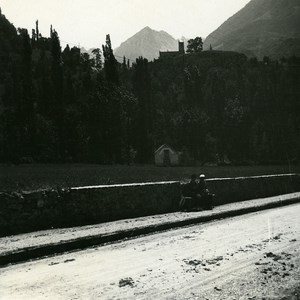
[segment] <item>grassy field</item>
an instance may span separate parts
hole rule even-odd
[[[112,165],[66,164],[56,165],[58,164],[29,164],[27,165],[0,165],[0,191],[12,191],[31,190],[43,188],[60,187],[69,187],[106,184],[143,182],[177,180],[187,180],[193,172],[196,174],[205,173],[207,178],[212,178],[233,177],[274,174],[295,173],[300,173],[300,166],[293,165],[289,166],[279,165],[281,166],[246,166],[202,167],[157,167],[153,165],[137,166]]]

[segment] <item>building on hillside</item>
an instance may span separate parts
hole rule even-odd
[[[159,54],[159,58],[173,57],[178,55],[183,54],[185,53],[184,46],[184,42],[182,42],[178,41],[178,51],[160,51]]]
[[[167,144],[163,144],[156,150],[154,154],[155,156],[155,164],[158,166],[176,166],[180,164],[180,160],[181,152],[175,150],[168,145]]]

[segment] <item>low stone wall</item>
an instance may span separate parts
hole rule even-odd
[[[73,188],[59,191],[54,190],[17,193],[0,193],[0,236],[8,235],[18,233],[51,228],[54,227],[65,227],[85,225],[141,216],[159,214],[175,211],[180,200],[180,182],[159,182],[157,183],[149,183],[117,185],[97,186]]]
[[[300,191],[300,174],[283,174],[281,175],[253,176],[251,177],[222,178],[210,179],[206,180],[209,191],[215,194],[214,203],[215,205],[219,205],[253,199],[268,197]]]
[[[156,183],[132,184],[97,186],[73,188],[66,190],[47,190],[18,193],[0,193],[0,236],[57,227],[65,227],[78,226],[122,219],[172,212],[177,210],[181,195],[181,187],[179,182],[160,182]],[[211,179],[206,181],[210,191],[216,195],[214,205],[220,205],[228,203],[289,193],[300,191],[300,175],[294,174],[282,175]]]

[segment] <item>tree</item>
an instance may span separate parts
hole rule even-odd
[[[57,32],[53,30],[51,25],[51,43],[52,65],[51,73],[53,88],[53,102],[52,117],[57,128],[58,137],[57,148],[59,154],[61,159],[63,159],[65,155],[64,136],[64,112],[63,89],[63,71],[62,56],[60,42]]]
[[[109,82],[114,84],[119,85],[119,77],[117,67],[118,63],[114,56],[111,43],[110,36],[108,33],[106,36],[106,45],[102,45],[103,52],[104,58],[104,68],[106,76],[106,80]]]
[[[126,58],[127,57],[123,56],[122,69],[125,70],[127,69],[127,65]]]
[[[38,42],[40,36],[39,29],[38,20],[36,20],[36,41]]]
[[[92,50],[92,52],[94,56],[94,65],[97,70],[101,70],[102,68],[101,50],[98,48],[96,48]]]
[[[185,52],[190,53],[201,52],[203,49],[203,42],[201,37],[195,37],[197,38],[188,40],[187,51]]]
[[[20,124],[21,124],[21,136],[23,140],[24,154],[26,156],[33,156],[35,149],[35,120],[33,87],[32,70],[32,49],[30,41],[30,38],[26,29],[21,29],[19,30],[22,41],[22,50],[21,54],[22,62],[21,66],[22,75],[21,79],[22,85],[22,95],[21,100],[18,107]]]
[[[138,110],[136,132],[136,145],[138,152],[138,161],[141,163],[146,163],[152,160],[153,152],[153,144],[151,139],[152,127],[152,113],[153,109],[151,101],[151,88],[150,77],[148,69],[148,60],[142,57],[139,57],[133,67],[134,72],[133,77],[133,88],[136,95],[138,99]]]

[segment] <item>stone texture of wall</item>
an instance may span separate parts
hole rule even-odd
[[[300,174],[284,174],[282,175],[252,176],[252,177],[223,178],[211,179],[206,180],[209,191],[215,194],[214,202],[216,206],[228,203],[267,197],[300,191]]]
[[[58,191],[54,190],[47,190],[18,193],[0,193],[0,236],[8,235],[18,233],[51,228],[54,227],[67,227],[84,225],[135,217],[171,212],[177,209],[180,198],[180,182],[163,182],[161,183],[129,184],[86,187]]]

